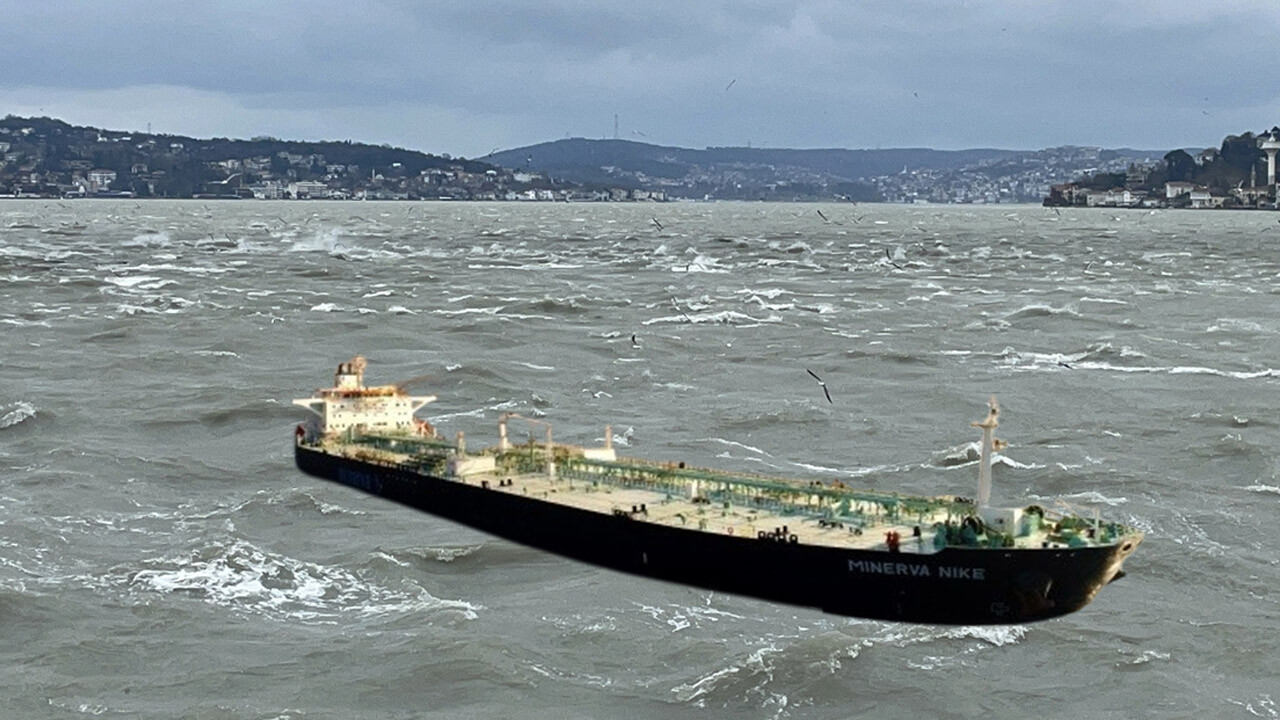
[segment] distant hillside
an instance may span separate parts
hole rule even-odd
[[[77,126],[48,117],[27,118],[10,115],[0,119],[0,188],[37,195],[69,194],[84,187],[90,172],[109,179],[101,190],[145,196],[187,197],[209,191],[226,193],[261,181],[286,182],[311,181],[348,192],[375,183],[405,194],[411,190],[434,195],[437,188],[409,188],[424,172],[482,174],[496,168],[483,162],[432,155],[406,149],[344,141],[292,141],[263,137],[246,140],[145,133]]]
[[[987,149],[949,151],[915,148],[878,150],[749,148],[739,147],[712,147],[701,150],[654,145],[624,140],[596,140],[573,138],[524,147],[493,154],[484,160],[509,168],[538,170],[563,174],[566,179],[574,179],[571,174],[612,166],[657,177],[682,177],[692,167],[769,165],[826,174],[851,180],[900,172],[905,167],[911,170],[950,170],[981,162],[1003,159],[1018,154],[1018,151]]]
[[[932,201],[941,202],[1037,202],[1047,189],[1045,178],[1063,172],[1095,172],[1160,155],[1150,151],[1068,147],[1034,151],[992,149],[942,150],[906,148],[876,150],[713,147],[700,150],[654,145],[632,141],[571,138],[494,153],[484,160],[509,168],[547,174],[566,181],[592,185],[663,188],[669,197],[776,200]]]

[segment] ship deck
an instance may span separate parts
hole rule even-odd
[[[1064,529],[1061,516],[1045,516],[1045,522],[1023,523],[1003,535],[987,528],[971,534],[963,530],[978,511],[971,502],[955,497],[924,497],[851,489],[840,483],[810,482],[689,467],[628,458],[599,457],[572,446],[531,444],[500,450],[494,447],[471,456],[442,440],[367,436],[355,441],[322,441],[318,447],[326,452],[416,471],[501,493],[527,497],[592,512],[628,516],[631,520],[711,533],[848,549],[889,551],[891,533],[895,533],[898,553],[930,555],[946,547],[1001,547],[1009,549],[1109,545],[1125,532],[1122,527],[1072,516],[1071,528]],[[548,458],[555,458],[555,472],[548,473]]]
[[[936,552],[933,525],[948,519],[946,512],[935,512],[917,521],[904,522],[870,516],[858,521],[829,520],[797,509],[750,505],[721,501],[696,502],[689,498],[643,488],[613,486],[608,484],[548,477],[545,473],[480,473],[456,480],[470,484],[487,483],[491,490],[533,497],[563,505],[606,514],[623,513],[633,520],[720,534],[758,538],[761,532],[789,543],[792,535],[801,544],[872,550],[887,550],[887,533],[897,532],[901,539],[899,552],[929,554]],[[510,485],[499,488],[498,481],[510,479]],[[920,528],[918,537],[914,536],[916,526]]]

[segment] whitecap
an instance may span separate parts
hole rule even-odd
[[[733,325],[744,327],[754,327],[764,324],[781,322],[781,318],[776,315],[771,315],[765,318],[757,318],[747,314],[733,311],[723,311],[716,313],[685,314],[652,318],[641,323],[646,326],[659,323],[689,323],[693,324],[710,323]]]
[[[845,469],[817,465],[792,461],[790,464],[808,471],[817,473],[836,474],[845,474]]]
[[[8,428],[35,417],[38,409],[34,404],[26,401],[17,401],[0,406],[0,429]]]
[[[310,308],[311,311],[324,312],[330,312],[341,311],[341,307],[334,303],[326,302],[314,306]]]
[[[702,439],[701,441],[708,441],[745,449],[760,455],[771,456],[769,453],[759,448],[739,442],[716,437]]]
[[[1044,464],[1032,463],[1021,463],[1001,454],[997,454],[992,457],[992,464],[996,463],[1019,469],[1042,469],[1046,467]]]
[[[221,606],[264,615],[274,619],[333,622],[352,613],[365,617],[414,614],[432,610],[458,611],[467,619],[475,619],[478,606],[462,601],[438,599],[410,580],[403,580],[400,587],[387,587],[370,582],[343,568],[317,564],[266,551],[244,541],[216,543],[180,556],[144,561],[146,568],[131,575],[126,582],[131,589],[169,594],[180,593]]]
[[[122,304],[116,307],[121,314],[132,316],[140,313],[145,314],[158,314],[161,312],[153,308],[149,308],[141,306],[129,304]]]
[[[995,626],[966,626],[947,631],[943,636],[955,639],[968,638],[978,639],[998,647],[1014,644],[1023,639],[1027,631],[1027,627],[1019,625],[1007,626],[993,625]]]
[[[1110,498],[1096,491],[1084,491],[1078,493],[1058,496],[1061,498],[1081,501],[1089,503],[1104,504],[1111,506],[1116,506],[1128,502],[1127,498],[1123,497]]]
[[[736,666],[730,666],[704,675],[695,681],[675,686],[671,690],[678,700],[685,702],[692,701],[712,691],[720,681],[741,671],[743,669]]]
[[[120,247],[169,247],[171,244],[171,238],[168,233],[161,232],[139,234],[128,241],[124,241],[120,243]]]
[[[176,285],[178,281],[165,279],[154,276],[144,275],[119,277],[119,276],[103,278],[105,282],[110,284],[129,289],[150,290],[160,289],[169,285]]]

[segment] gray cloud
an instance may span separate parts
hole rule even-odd
[[[624,137],[672,145],[755,144],[798,147],[832,146],[1037,147],[1067,143],[1160,148],[1215,144],[1224,134],[1269,126],[1280,120],[1280,98],[1252,69],[1274,66],[1280,9],[1240,0],[1191,7],[1158,2],[975,0],[696,2],[669,0],[629,3],[576,0],[448,2],[340,2],[179,4],[147,1],[107,4],[59,2],[16,4],[0,22],[0,98],[11,107],[51,107],[93,123],[91,102],[124,108],[124,98],[162,125],[225,126],[225,134],[242,134],[249,121],[267,125],[247,132],[384,140],[435,152],[482,154],[492,147],[536,142],[569,135],[610,136],[615,112]],[[192,118],[191,108],[166,107],[181,88],[214,118]]]

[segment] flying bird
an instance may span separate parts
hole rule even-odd
[[[656,217],[651,218],[652,223],[656,226],[659,231],[663,230],[665,228]]]
[[[902,270],[903,268],[895,262],[894,262],[889,250],[885,247],[885,254],[887,259],[891,265],[897,269]]]
[[[820,209],[816,212],[825,222],[839,225],[843,223],[837,221],[833,221],[828,218],[824,215]]]
[[[817,381],[824,391],[825,396],[829,403],[833,403],[829,390],[825,382],[818,376],[810,370],[806,368],[806,372]]]
[[[636,334],[632,334],[630,338],[632,347],[635,348],[639,348],[640,344],[638,343]]]
[[[674,296],[671,296],[670,298],[673,305],[691,324],[694,324],[694,320],[680,307]]]
[[[735,78],[726,86],[725,91],[727,92],[736,82],[736,78]]]
[[[1073,366],[1065,362],[1061,361],[1057,361],[1057,364],[1067,369],[1074,369]]]

